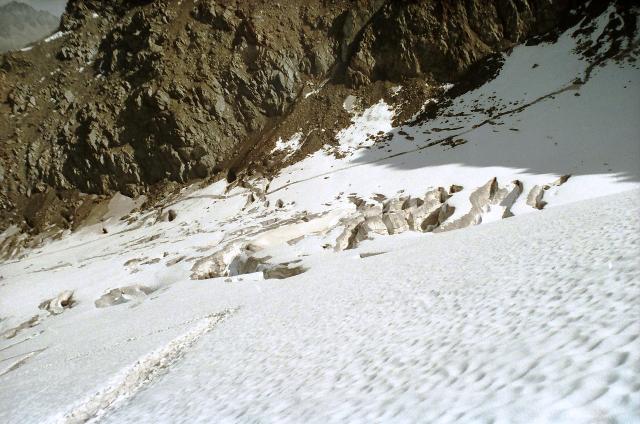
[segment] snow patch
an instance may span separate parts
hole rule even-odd
[[[378,102],[353,118],[350,126],[337,133],[336,138],[339,143],[339,149],[343,152],[351,152],[359,148],[370,146],[375,142],[375,136],[381,134],[389,132],[393,128],[392,123],[394,115],[393,109],[382,100]]]
[[[50,42],[58,39],[68,34],[68,32],[60,31],[57,32],[47,37],[43,40],[45,43],[49,43]]]
[[[278,138],[275,148],[273,149],[271,153],[283,152],[287,152],[287,158],[293,154],[301,147],[303,139],[304,134],[302,132],[298,132],[293,135],[287,140],[283,140],[282,137]]]

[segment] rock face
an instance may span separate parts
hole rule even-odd
[[[364,26],[348,58],[346,77],[352,84],[366,84],[379,79],[398,81],[408,77],[418,77],[430,72],[438,80],[455,80],[473,63],[493,52],[522,41],[533,33],[543,33],[552,29],[571,3],[567,0],[553,1],[520,0],[494,1],[474,0],[462,1],[386,2],[372,17],[368,25]]]
[[[24,47],[28,44],[43,38],[55,31],[59,24],[59,18],[45,11],[38,11],[26,4],[17,1],[13,1],[0,6],[0,53],[12,50],[16,50]]]
[[[95,194],[122,193],[133,196],[165,182],[183,183],[192,179],[227,176],[231,180],[240,168],[260,169],[276,166],[259,153],[278,133],[290,130],[281,126],[284,119],[295,112],[299,121],[334,124],[348,115],[327,118],[304,106],[305,89],[324,80],[325,104],[341,105],[345,93],[365,93],[378,82],[410,79],[451,82],[462,78],[471,65],[486,56],[556,27],[569,16],[570,0],[517,0],[468,1],[424,0],[405,2],[378,0],[347,1],[295,0],[285,2],[188,0],[182,2],[141,0],[127,1],[70,0],[56,40],[36,45],[30,52],[14,52],[0,58],[0,178],[10,183],[0,185],[0,230],[11,222],[20,223],[34,193],[79,191]],[[309,140],[316,148],[331,140],[336,131],[326,131],[327,139]],[[387,215],[387,224],[394,228],[399,219],[394,215]]]

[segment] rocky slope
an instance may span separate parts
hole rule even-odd
[[[349,123],[349,114],[342,108],[342,100],[351,93],[361,99],[363,108],[383,97],[397,107],[399,122],[415,116],[427,98],[443,94],[434,87],[443,83],[458,82],[452,97],[490,78],[500,63],[493,54],[528,40],[536,43],[583,19],[586,32],[591,18],[599,15],[611,2],[592,2],[587,6],[566,0],[470,1],[425,0],[410,2],[361,0],[355,8],[349,0],[290,1],[278,3],[263,1],[121,1],[70,0],[58,33],[27,52],[7,53],[0,60],[0,230],[13,223],[35,233],[51,224],[73,228],[86,214],[91,202],[78,194],[110,195],[117,190],[131,197],[143,193],[160,193],[172,184],[198,179],[234,179],[243,172],[269,175],[286,164],[335,141],[335,134]],[[293,135],[301,125],[326,129],[307,138],[302,149],[292,157],[268,155],[278,138]],[[635,32],[636,20],[627,1],[613,1],[620,14],[611,23],[612,30],[627,36]],[[402,81],[404,89],[400,98],[388,98],[388,88]],[[427,119],[437,111],[427,109],[418,118]],[[316,98],[313,104],[306,99],[312,92]]]
[[[39,40],[52,33],[59,25],[59,18],[45,11],[37,11],[30,6],[24,3],[12,1],[4,5],[0,5],[0,53],[8,51],[22,48],[29,43]]]

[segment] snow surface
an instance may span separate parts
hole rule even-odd
[[[219,182],[203,188],[185,187],[163,211],[137,211],[143,200],[117,196],[93,214],[82,229],[0,264],[0,423],[109,421],[113,422],[583,422],[640,420],[639,353],[640,222],[640,103],[637,96],[640,73],[636,64],[609,62],[595,69],[584,85],[574,86],[575,77],[585,78],[588,64],[573,52],[577,42],[566,34],[556,43],[514,48],[497,79],[456,99],[439,118],[411,127],[392,128],[394,110],[382,101],[356,113],[358,98],[345,98],[344,107],[353,114],[351,125],[338,133],[340,158],[328,147],[283,170],[275,179],[249,181],[269,202],[249,201],[257,191]],[[355,208],[349,197],[421,195],[430,187],[464,186],[448,202],[456,207],[455,219],[470,210],[469,194],[496,176],[501,188],[519,179],[524,188],[507,221],[494,213],[483,216],[482,226],[441,234],[405,233],[362,242],[356,249],[335,253],[330,248],[342,230],[341,219],[352,216]],[[291,263],[308,269],[305,273],[282,280],[265,280],[262,272],[192,281],[193,264],[229,245],[235,254],[246,244],[273,263]],[[156,290],[145,298],[99,309],[93,303],[109,290],[140,284]],[[549,184],[570,173],[568,182],[545,191],[548,207],[541,212],[526,204],[526,194],[536,185]],[[49,315],[37,305],[71,289],[77,303],[59,315]],[[304,127],[291,140],[279,141],[276,148],[294,153],[306,136]],[[449,137],[467,142],[454,147],[435,143]],[[33,328],[26,324],[12,337],[5,336],[36,315]],[[391,141],[374,139],[378,131],[395,135]],[[175,221],[167,221],[168,208],[178,213]],[[12,228],[0,236],[0,244],[16,230]],[[501,115],[484,112],[493,106]]]
[[[284,280],[179,280],[142,302],[103,309],[93,308],[91,295],[99,281],[117,285],[148,279],[134,274],[121,280],[119,260],[92,260],[81,275],[51,270],[42,278],[77,290],[79,305],[2,345],[3,365],[18,368],[0,373],[0,422],[74,422],[72,418],[97,415],[107,422],[302,422],[438,421],[579,422],[613,419],[628,423],[640,419],[640,393],[637,386],[639,319],[640,272],[637,261],[640,238],[640,192],[632,191],[463,230],[427,236],[412,234],[376,239],[354,250],[319,256],[307,273]],[[37,260],[41,265],[56,258],[53,251]],[[3,267],[3,272],[19,273],[21,266]],[[19,303],[16,292],[9,297]]]
[[[478,422],[590,422],[612,419],[628,423],[640,419],[640,394],[637,383],[640,354],[637,343],[640,332],[640,271],[638,267],[640,193],[633,192],[440,236],[373,243],[362,251],[389,252],[362,260],[354,251],[330,257],[306,274],[278,283],[258,285],[247,283],[229,289],[213,284],[205,295],[212,310],[221,310],[232,304],[241,305],[238,314],[213,331],[161,380],[109,417],[105,422],[224,422],[228,421],[301,422]],[[614,220],[619,225],[601,226]]]

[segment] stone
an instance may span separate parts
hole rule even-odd
[[[460,81],[456,86],[466,87],[465,75],[473,65],[527,37],[546,33],[568,17],[570,2],[545,0],[437,2],[419,0],[410,2],[367,0],[353,8],[350,3],[309,1],[307,6],[291,2],[265,2],[258,14],[252,2],[191,1],[184,16],[179,2],[163,2],[161,7],[151,7],[149,1],[69,1],[59,29],[67,34],[59,42],[38,44],[37,54],[53,58],[60,52],[74,63],[47,63],[49,76],[35,84],[29,68],[32,53],[4,55],[0,80],[5,98],[14,114],[26,112],[36,97],[39,116],[23,116],[0,125],[0,140],[14,140],[15,129],[23,132],[19,145],[40,143],[33,160],[21,151],[15,158],[21,169],[0,187],[5,192],[10,179],[25,192],[41,181],[56,189],[107,195],[114,192],[143,193],[163,181],[182,183],[228,171],[224,167],[248,165],[236,160],[246,145],[258,147],[251,152],[261,158],[260,142],[296,122],[308,122],[305,127],[330,129],[324,116],[337,126],[348,125],[348,115],[334,99],[343,83],[359,85],[384,81]],[[300,94],[308,82],[329,79],[321,99],[330,110],[317,113]],[[180,23],[182,30],[164,34],[170,22]],[[202,148],[197,154],[175,150],[185,146]],[[9,156],[11,147],[0,147],[3,159]],[[279,163],[269,162],[269,173],[277,172]],[[330,137],[308,145],[322,146]],[[101,17],[97,20],[89,18],[93,11]],[[398,209],[388,204],[385,213]]]
[[[75,95],[69,90],[65,90],[63,94],[65,100],[69,103],[73,103],[75,100]]]

